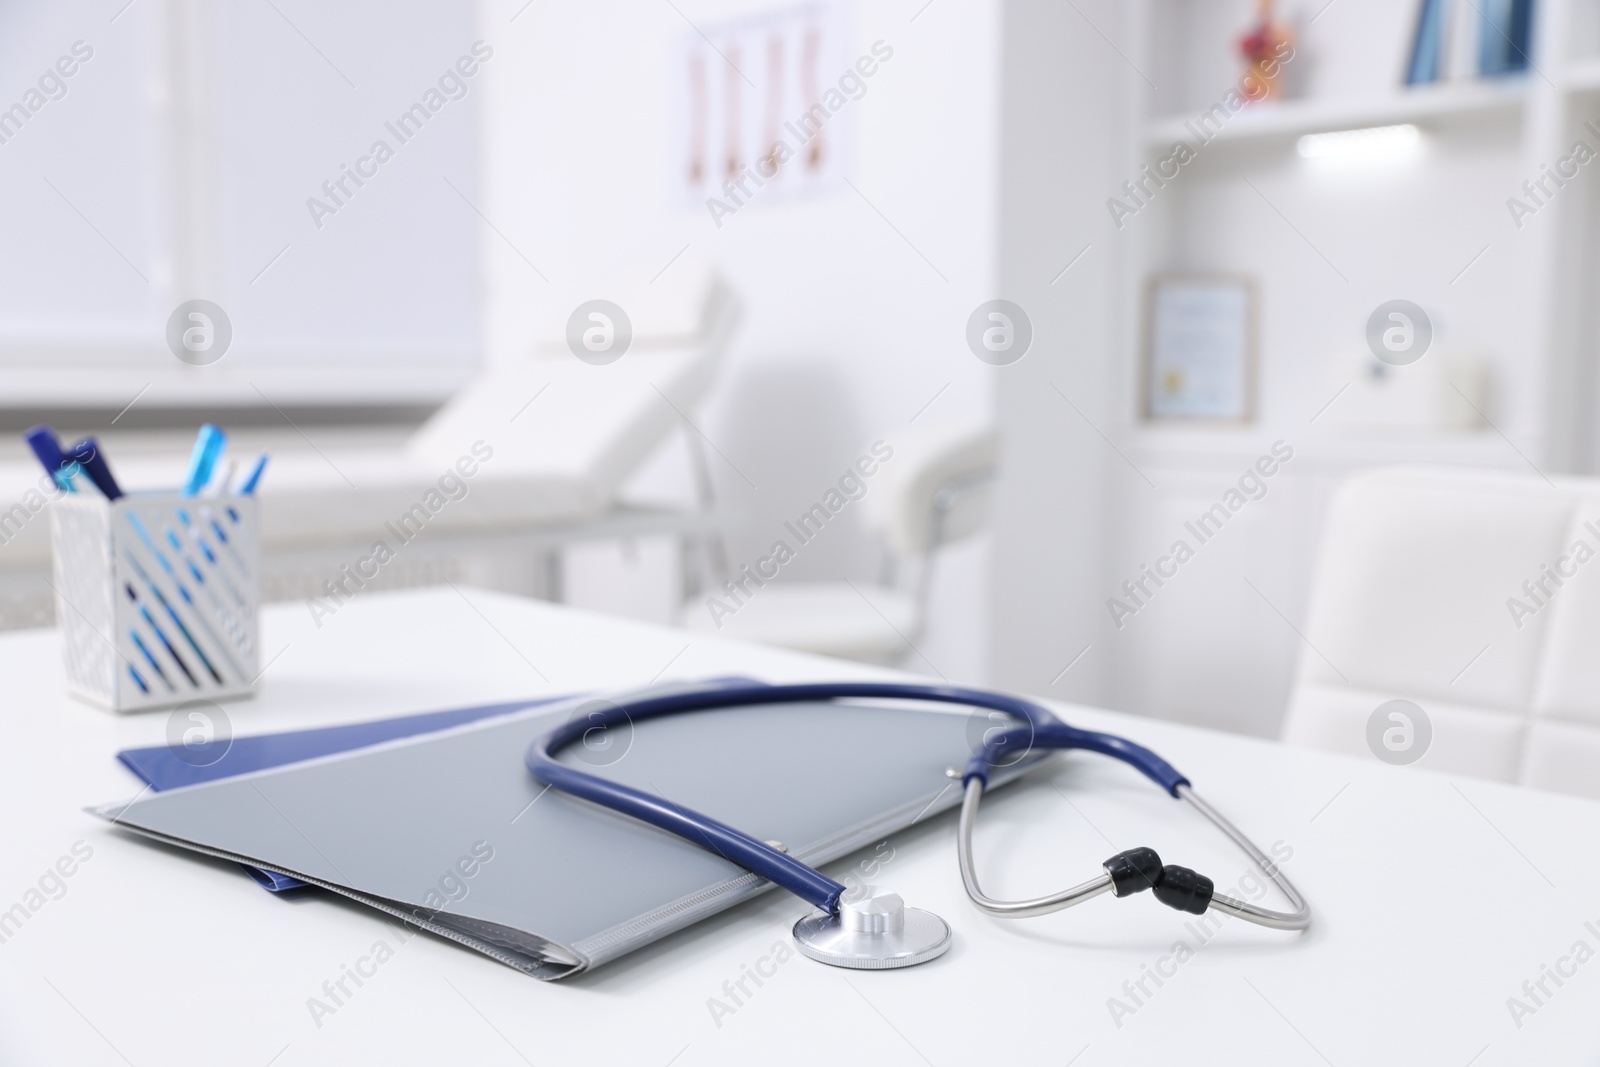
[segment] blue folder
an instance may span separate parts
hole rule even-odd
[[[367,722],[243,737],[211,742],[185,750],[183,759],[168,745],[122,750],[116,757],[155,792],[189,786],[370,746],[388,741],[434,732],[492,717],[569,699],[564,695],[417,714]],[[290,877],[241,864],[246,873],[272,893],[305,887],[304,883]]]
[[[574,699],[568,694],[409,715],[366,722],[212,741],[188,748],[181,758],[168,744],[120,751],[116,757],[155,792],[190,786],[451,728],[495,716]],[[302,888],[307,884],[285,875],[241,864],[246,873],[271,892]],[[713,684],[750,684],[754,679],[732,676],[708,680]]]

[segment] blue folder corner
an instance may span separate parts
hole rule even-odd
[[[235,738],[187,748],[180,754],[167,744],[120,751],[116,757],[153,790],[158,792],[198,784],[450,728],[483,719],[569,699],[564,695],[424,713],[360,723]],[[290,877],[241,864],[247,874],[271,892],[303,888],[306,884]]]

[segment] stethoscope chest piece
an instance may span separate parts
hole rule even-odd
[[[951,946],[952,934],[949,925],[934,913],[906,906],[899,895],[881,887],[866,885],[848,889],[840,896],[837,914],[813,913],[797,921],[792,934],[800,951],[809,958],[833,966],[856,969],[891,969],[916,965],[939,957]]]

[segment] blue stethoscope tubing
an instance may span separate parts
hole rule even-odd
[[[555,758],[563,749],[592,731],[669,715],[733,707],[853,699],[913,700],[1001,711],[1022,721],[1016,727],[989,730],[981,748],[973,753],[961,777],[965,787],[987,788],[989,771],[1030,751],[1082,749],[1114,758],[1136,768],[1176,799],[1189,780],[1155,753],[1124,738],[1069,726],[1041,705],[1008,694],[962,687],[905,683],[835,682],[828,683],[724,685],[602,702],[601,706],[548,732],[530,745],[524,760],[534,777],[547,785],[663,829],[711,851],[785,889],[825,912],[835,911],[845,886],[767,843],[712,818],[661,797],[594,775]]]

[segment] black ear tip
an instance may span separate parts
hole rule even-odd
[[[1153,888],[1155,897],[1169,907],[1194,914],[1205,914],[1214,892],[1214,884],[1211,879],[1185,867],[1169,865],[1162,869],[1159,880]]]
[[[1138,847],[1118,854],[1105,861],[1103,865],[1112,879],[1114,896],[1123,897],[1157,886],[1162,878],[1162,861],[1155,851],[1147,847]]]

